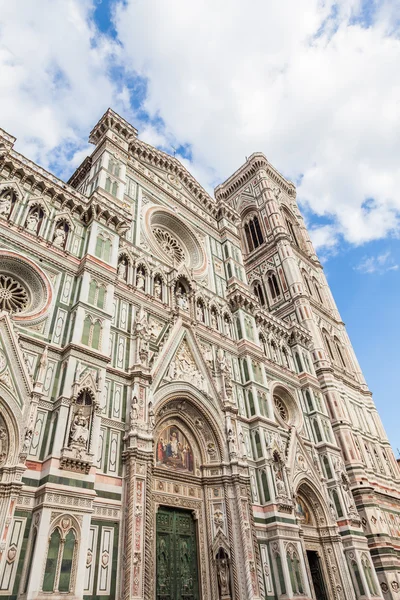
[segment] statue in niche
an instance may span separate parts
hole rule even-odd
[[[137,355],[142,365],[147,365],[149,357],[149,345],[150,333],[147,320],[146,313],[141,309],[135,324],[134,331],[137,337]]]
[[[39,216],[37,211],[32,211],[28,216],[26,224],[27,230],[34,233],[37,233],[37,231],[39,220]]]
[[[178,307],[184,310],[188,310],[189,307],[188,302],[187,292],[182,284],[178,284],[176,291],[176,300]]]
[[[232,393],[231,372],[230,367],[224,352],[220,347],[217,352],[217,361],[220,372],[223,378],[224,385],[225,391],[228,397],[230,397]]]
[[[77,446],[86,449],[89,436],[88,418],[84,416],[84,412],[82,408],[79,408],[75,415],[71,425],[70,436],[70,446],[73,447]]]
[[[28,454],[30,449],[32,439],[33,431],[31,428],[28,428],[25,433],[22,451],[23,454]]]
[[[162,298],[162,286],[161,282],[157,277],[154,282],[154,294],[155,298],[161,300]]]
[[[137,272],[136,279],[136,286],[138,290],[145,290],[145,275],[143,269],[139,269]]]
[[[227,436],[229,453],[231,457],[235,457],[237,455],[237,451],[236,440],[232,427],[228,429],[228,434]]]
[[[65,246],[66,239],[67,235],[65,229],[64,223],[60,222],[57,226],[54,234],[53,241],[54,246],[61,248],[64,248]]]
[[[196,319],[199,321],[204,323],[205,321],[205,316],[204,307],[202,303],[201,302],[197,302],[196,307]]]
[[[229,582],[230,578],[229,571],[229,565],[228,558],[224,550],[220,549],[217,556],[216,561],[217,572],[219,588],[219,596],[220,600],[226,599],[230,598],[230,587]]]
[[[121,280],[126,281],[127,275],[127,263],[125,259],[121,259],[118,264],[117,273],[117,278]]]
[[[211,327],[217,331],[218,331],[218,325],[216,312],[213,309],[211,312]]]
[[[0,467],[5,463],[7,459],[8,449],[9,445],[8,432],[3,419],[0,414]]]
[[[138,399],[136,395],[133,395],[131,404],[130,413],[130,425],[132,429],[135,426],[138,419]]]
[[[227,335],[227,337],[231,337],[231,327],[229,319],[226,316],[224,319],[224,325],[225,335]]]
[[[2,215],[6,217],[8,217],[10,213],[12,204],[12,193],[13,192],[9,191],[4,194],[4,195],[0,197],[0,215]]]

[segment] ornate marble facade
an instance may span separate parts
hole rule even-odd
[[[136,129],[109,109],[89,134],[94,150],[66,184],[16,152],[13,137],[0,129],[0,597],[25,599],[64,598],[72,599],[231,600],[302,598],[346,600],[400,597],[400,472],[296,203],[296,189],[260,154],[255,154],[210,196],[176,159],[138,140]]]

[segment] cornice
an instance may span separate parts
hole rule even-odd
[[[97,145],[99,141],[106,131],[109,129],[116,132],[122,139],[129,143],[131,139],[137,137],[138,133],[138,130],[122,117],[110,108],[109,107],[91,131],[89,135],[89,142]]]
[[[140,161],[162,169],[179,178],[179,179],[192,196],[202,204],[206,210],[210,210],[211,214],[216,214],[216,202],[196,180],[176,157],[173,157],[136,138],[130,141],[129,149],[132,157]]]
[[[217,200],[228,199],[232,194],[236,193],[252,179],[260,169],[265,169],[269,177],[274,181],[291,197],[295,197],[296,191],[294,184],[285,178],[269,162],[263,153],[258,152],[252,154],[242,166],[238,169],[224,182],[219,185],[215,188],[215,196]]]

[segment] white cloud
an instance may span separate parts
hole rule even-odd
[[[316,245],[331,253],[342,237],[354,245],[400,233],[400,171],[397,164],[400,151],[400,39],[397,28],[400,0],[385,0],[367,5],[363,0],[251,1],[251,8],[241,0],[200,0],[191,3],[184,0],[117,0],[115,13],[116,41],[100,33],[93,23],[94,0],[20,0],[16,2],[0,1],[0,125],[18,138],[17,149],[45,166],[55,166],[67,176],[87,150],[87,133],[108,106],[112,106],[137,126],[142,139],[170,151],[188,144],[192,159],[183,161],[208,190],[233,172],[252,152],[262,150],[273,164],[288,177],[298,182],[298,200],[306,212],[323,216],[328,224],[310,231]],[[147,92],[138,113],[131,107],[129,87],[114,79],[114,65],[147,80]],[[374,14],[371,22],[364,26],[360,15],[366,6]],[[147,110],[152,122],[136,118]]]
[[[383,253],[376,256],[364,257],[361,262],[355,269],[367,274],[371,274],[375,273],[382,274],[388,271],[396,271],[399,269],[399,265],[395,262],[389,251],[384,253]]]
[[[313,235],[317,242],[330,244],[342,235],[353,245],[384,237],[399,229],[400,199],[398,195],[400,172],[398,168],[400,112],[399,108],[400,76],[400,40],[392,34],[398,0],[369,4],[377,10],[368,28],[361,23],[361,11],[366,5],[360,1],[306,0],[302,2],[253,0],[250,6],[240,0],[204,0],[190,3],[180,0],[138,2],[126,0],[117,9],[116,26],[123,48],[125,66],[148,79],[148,91],[144,105],[150,115],[163,118],[167,130],[183,143],[191,144],[194,165],[204,173],[212,167],[222,179],[236,169],[250,153],[261,150],[282,173],[295,180],[302,176],[298,192],[299,201],[318,215],[329,215],[333,222],[329,236],[326,228]],[[375,202],[364,203],[371,197]]]
[[[123,99],[122,90],[118,89],[109,76],[108,69],[118,50],[117,46],[98,32],[91,21],[93,5],[91,0],[67,0],[63,1],[45,0],[20,0],[16,2],[0,1],[0,126],[17,137],[17,149],[44,166],[54,164],[56,158],[58,171],[69,170],[87,148],[88,132],[109,104],[121,105]],[[77,152],[74,160],[69,164],[71,154]]]

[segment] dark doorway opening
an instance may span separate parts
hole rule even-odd
[[[321,562],[317,551],[307,550],[307,557],[311,574],[316,600],[328,600],[325,584],[322,571]]]

